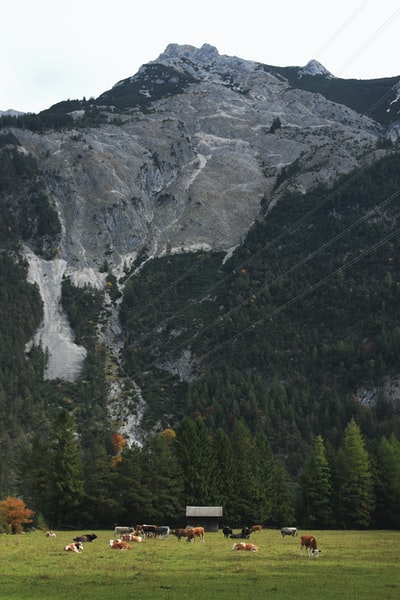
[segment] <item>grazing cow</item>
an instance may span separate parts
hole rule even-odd
[[[118,537],[123,534],[133,533],[136,530],[132,527],[122,526],[116,526],[114,532],[114,537]]]
[[[238,543],[234,543],[232,547],[232,550],[241,550],[246,551],[257,552],[261,549],[259,547],[251,543],[248,543],[240,542]]]
[[[248,527],[244,527],[246,528],[242,528],[241,532],[236,534],[231,534],[229,537],[233,539],[249,539],[251,531],[252,530]]]
[[[129,550],[133,547],[126,542],[118,539],[116,540],[110,540],[109,544],[112,549],[125,550]]]
[[[140,531],[142,535],[144,535],[147,537],[155,537],[156,533],[157,525],[150,525],[145,524],[141,525],[137,525],[136,527],[136,531]]]
[[[318,557],[318,556],[321,551],[317,547],[317,541],[315,537],[311,535],[302,535],[300,539],[301,539],[300,551],[303,552],[304,548],[305,548],[308,556]]]
[[[47,531],[46,533],[46,537],[52,538],[56,538],[56,533],[55,533],[52,531]]]
[[[250,528],[251,532],[261,531],[262,530],[262,526],[260,525],[254,525]]]
[[[170,531],[170,527],[168,526],[158,526],[160,527],[155,527],[154,533],[154,537],[162,538],[167,539],[169,538]]]
[[[198,537],[200,542],[204,542],[204,528],[202,527],[192,527],[194,528],[187,529],[186,541],[191,543],[191,541],[195,542],[195,538]]]
[[[97,535],[92,533],[93,534],[84,534],[80,536],[73,538],[73,541],[78,542],[91,542],[96,539],[97,539]]]
[[[83,552],[83,544],[80,542],[73,542],[75,543],[71,543],[64,547],[64,550],[67,551],[72,552],[79,553]]]
[[[233,530],[229,527],[228,526],[224,526],[222,530],[223,532],[224,537],[227,538],[233,534]]]
[[[295,527],[283,527],[281,530],[281,534],[283,539],[285,536],[289,536],[296,537],[297,535],[297,528]]]
[[[189,530],[190,529],[182,528],[177,528],[179,529],[172,530],[171,533],[177,537],[178,541],[180,541],[182,537],[186,537]]]

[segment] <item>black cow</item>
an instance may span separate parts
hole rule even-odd
[[[91,534],[84,534],[80,536],[78,536],[74,538],[73,539],[74,542],[91,542],[96,539],[97,539],[97,535],[93,533]]]
[[[228,526],[224,526],[222,530],[223,532],[224,537],[227,538],[231,535],[233,534],[233,530]]]
[[[249,539],[251,531],[252,530],[248,527],[243,527],[240,533],[235,534],[231,533],[229,537],[233,539]]]

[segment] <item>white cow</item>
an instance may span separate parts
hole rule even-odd
[[[297,535],[297,528],[295,527],[283,527],[281,530],[281,534],[283,539],[285,536],[289,536],[296,537]]]

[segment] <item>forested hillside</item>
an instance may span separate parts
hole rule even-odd
[[[21,242],[35,240],[37,252],[49,257],[56,249],[59,232],[57,217],[41,184],[40,173],[33,159],[15,151],[14,140],[2,137],[1,188],[0,321],[0,495],[17,494],[51,526],[81,525],[110,526],[115,522],[152,521],[182,523],[186,504],[223,505],[226,519],[239,526],[254,520],[275,526],[296,522],[305,526],[398,527],[400,497],[399,402],[380,393],[376,404],[363,404],[358,395],[362,388],[382,390],[383,379],[399,377],[400,307],[399,220],[400,158],[397,152],[340,180],[332,190],[321,186],[311,193],[284,196],[275,206],[264,205],[259,220],[232,255],[208,252],[174,254],[149,261],[137,272],[126,270],[120,316],[123,335],[122,364],[111,368],[108,350],[96,335],[95,325],[102,320],[103,293],[87,287],[79,289],[64,281],[62,303],[79,342],[89,350],[82,374],[75,383],[43,379],[46,352],[28,345],[42,318],[42,304],[36,287],[27,283],[27,268],[20,255]],[[116,379],[137,384],[146,407],[143,423],[149,434],[143,447],[128,444],[117,431],[120,424],[111,418],[107,404],[107,386]],[[119,299],[115,279],[108,275],[112,301]]]

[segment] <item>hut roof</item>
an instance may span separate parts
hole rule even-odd
[[[222,517],[222,507],[218,506],[208,507],[186,506],[186,517]]]

